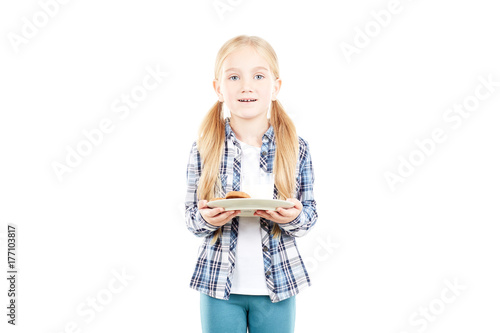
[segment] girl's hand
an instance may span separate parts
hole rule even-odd
[[[223,225],[227,223],[239,213],[242,212],[239,210],[231,211],[227,211],[222,207],[209,208],[207,204],[209,202],[206,200],[200,200],[198,203],[198,208],[203,218],[210,224],[218,227]]]
[[[268,211],[262,210],[257,210],[254,214],[254,216],[258,216],[272,221],[276,223],[288,223],[294,220],[299,215],[302,210],[303,206],[300,201],[294,198],[288,198],[285,200],[294,203],[294,207],[287,208],[279,207],[274,211],[266,210]]]

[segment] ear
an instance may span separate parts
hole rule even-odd
[[[272,98],[273,101],[277,99],[277,96],[279,92],[281,87],[282,81],[279,77],[277,80],[276,78],[273,89]]]
[[[222,94],[220,90],[220,84],[218,80],[214,79],[213,82],[213,86],[215,91],[218,96],[218,100],[221,102],[224,102],[224,99]]]

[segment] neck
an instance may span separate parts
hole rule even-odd
[[[266,116],[252,119],[245,119],[232,116],[231,117],[230,125],[237,139],[249,145],[258,147],[262,147],[262,137],[269,128],[270,124]]]

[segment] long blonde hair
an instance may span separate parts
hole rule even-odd
[[[198,133],[197,145],[202,163],[202,173],[198,185],[197,195],[199,200],[211,200],[217,197],[220,186],[219,170],[225,143],[225,122],[222,102],[217,101],[211,108],[203,120]],[[274,130],[276,146],[273,170],[276,187],[278,191],[278,199],[285,200],[292,197],[295,192],[295,174],[299,151],[298,142],[295,125],[278,100],[274,100],[271,105],[270,122]],[[268,42],[257,36],[240,35],[228,40],[219,50],[216,58],[214,75],[217,81],[221,76],[222,66],[224,61],[229,54],[245,46],[252,46],[268,63],[275,79],[279,79],[279,67],[276,53]],[[279,226],[274,222],[272,233],[275,238],[280,236],[281,232]],[[213,234],[212,245],[216,242],[221,233],[221,227]]]

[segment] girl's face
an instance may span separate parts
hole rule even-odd
[[[272,100],[275,100],[281,85],[281,79],[275,80],[266,60],[251,47],[247,46],[229,54],[223,63],[222,68],[222,72],[219,80],[214,80],[214,89],[219,97],[219,101],[224,102],[231,112],[231,116],[248,119],[263,117],[267,120],[267,114]]]

